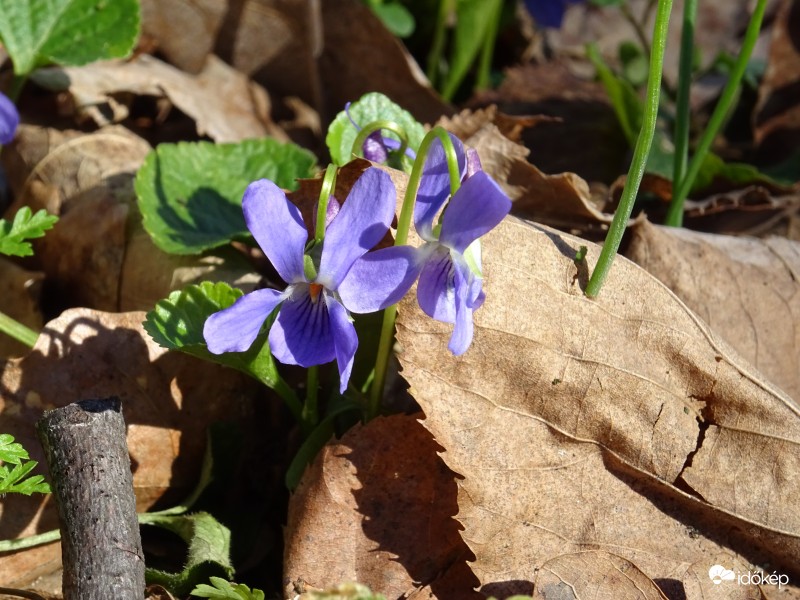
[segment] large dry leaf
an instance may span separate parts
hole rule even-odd
[[[43,238],[34,242],[35,260],[56,285],[61,299],[106,310],[115,310],[118,302],[118,287],[123,261],[128,215],[134,201],[133,180],[137,169],[151,148],[148,143],[122,128],[112,128],[91,134],[74,131],[63,132],[32,126],[22,126],[13,144],[4,149],[2,156],[16,200],[7,214],[14,214],[21,206],[28,206],[35,211],[43,209],[60,217],[59,223]]]
[[[347,581],[358,581],[389,598],[412,597],[419,599],[433,597],[455,600],[481,598],[472,589],[477,583],[465,564],[470,554],[458,534],[458,525],[451,517],[457,511],[454,475],[436,454],[441,449],[413,416],[397,415],[376,419],[365,426],[358,426],[324,448],[304,476],[300,486],[291,499],[285,538],[284,578],[286,582],[285,597],[293,597],[309,588],[325,588]]]
[[[198,280],[226,280],[247,289],[255,284],[256,277],[247,261],[235,253],[223,251],[214,256],[172,256],[158,249],[141,226],[133,185],[135,174],[151,147],[146,142],[121,127],[107,128],[88,134],[22,125],[14,142],[3,150],[2,159],[16,200],[8,214],[27,204],[34,210],[45,209],[60,216],[60,221],[43,239],[34,241],[35,255],[33,260],[47,275],[62,305],[77,305],[104,310],[148,310],[171,291]]]
[[[666,285],[716,332],[774,383],[781,387],[792,398],[800,398],[800,372],[797,358],[800,353],[800,329],[790,325],[800,322],[800,245],[780,237],[762,239],[704,234],[685,229],[658,227],[645,221],[633,229],[626,255]]]
[[[264,89],[213,55],[207,57],[202,71],[195,75],[190,75],[146,54],[142,54],[129,61],[104,61],[81,67],[56,67],[38,70],[35,76],[37,83],[57,91],[68,90],[79,112],[85,112],[101,126],[108,125],[110,121],[104,106],[111,106],[114,123],[127,117],[127,108],[114,99],[114,94],[129,92],[138,95],[165,96],[178,108],[195,120],[198,134],[205,135],[218,142],[233,142],[270,135],[284,141],[288,139],[284,132],[269,119],[270,100]]]
[[[103,313],[85,309],[72,309],[47,324],[32,351],[24,358],[5,361],[0,374],[0,431],[11,434],[28,449],[34,460],[43,461],[43,454],[34,432],[34,424],[41,416],[43,411],[84,399],[118,396],[122,400],[124,416],[128,427],[128,445],[131,456],[138,511],[144,511],[170,491],[168,502],[179,502],[195,486],[205,445],[206,429],[211,423],[222,419],[243,422],[252,418],[252,403],[258,391],[253,381],[232,370],[206,363],[184,354],[172,353],[156,345],[141,327],[145,313]],[[57,517],[51,497],[10,495],[0,502],[0,539],[10,539],[57,528]],[[57,546],[51,545],[4,556],[0,560],[0,581],[9,586],[36,576],[34,568],[48,561],[56,566],[61,554]]]
[[[460,475],[458,520],[464,525],[463,536],[477,557],[472,569],[483,583],[525,591],[513,582],[531,582],[533,570],[560,553],[604,548],[632,562],[652,579],[681,580],[691,565],[727,549],[744,562],[770,563],[795,577],[800,573],[800,514],[796,509],[800,491],[800,408],[738,355],[657,280],[623,258],[618,258],[599,298],[591,301],[581,293],[587,274],[586,265],[576,266],[573,258],[581,245],[589,245],[588,264],[594,264],[599,248],[585,241],[509,218],[485,238],[486,303],[475,315],[475,337],[471,349],[459,358],[445,351],[451,328],[423,315],[412,297],[402,301],[398,329],[402,370],[426,415],[425,425],[444,448],[443,460]]]

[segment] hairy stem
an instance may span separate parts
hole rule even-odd
[[[647,160],[654,136],[660,97],[663,61],[665,50],[667,33],[672,5],[672,0],[659,0],[655,22],[649,72],[642,118],[642,124],[634,150],[632,162],[623,190],[621,198],[595,268],[586,287],[586,295],[591,298],[596,297],[609,273],[627,225],[645,169]]]

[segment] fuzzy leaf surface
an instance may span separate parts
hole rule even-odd
[[[126,57],[130,54],[138,37],[140,24],[139,0],[0,0],[0,36],[14,64],[14,70],[17,75],[26,75],[36,68],[51,63],[76,66],[83,65],[97,60]]]
[[[248,236],[241,206],[243,192],[249,183],[262,178],[270,179],[283,189],[296,189],[296,179],[312,175],[315,159],[311,153],[291,143],[283,144],[269,137],[228,144],[214,144],[208,142],[161,144],[148,155],[136,178],[135,189],[145,228],[157,246],[166,252],[174,254],[196,254]]]

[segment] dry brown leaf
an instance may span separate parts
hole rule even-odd
[[[496,103],[501,112],[510,115],[546,115],[553,118],[548,122],[542,122],[522,133],[521,140],[531,153],[531,162],[546,173],[574,172],[590,181],[612,182],[624,168],[629,147],[602,84],[595,81],[593,73],[585,77],[575,76],[563,63],[547,62],[539,65],[526,65],[509,69],[503,82],[497,90],[478,96],[480,104]]]
[[[103,61],[80,67],[56,67],[41,69],[35,73],[35,79],[40,85],[56,91],[69,90],[78,111],[87,113],[99,126],[109,125],[110,120],[103,106],[110,105],[116,122],[127,117],[127,108],[114,99],[113,94],[128,92],[138,95],[165,96],[178,108],[195,120],[198,134],[205,135],[218,142],[236,142],[244,139],[271,136],[284,141],[288,139],[284,132],[270,120],[270,98],[263,88],[213,55],[208,56],[201,72],[191,76],[145,53],[127,61]]]
[[[325,0],[322,4],[322,18],[324,38],[324,47],[319,60],[319,73],[324,100],[323,121],[330,120],[343,109],[346,102],[356,100],[369,91],[383,93],[412,114],[421,122],[433,123],[443,115],[453,113],[452,108],[440,98],[427,81],[416,63],[404,47],[385,27],[366,5],[358,0]]]
[[[467,354],[455,358],[445,350],[452,329],[423,315],[412,297],[402,301],[398,329],[403,373],[427,417],[424,424],[446,450],[442,458],[465,479],[459,482],[459,520],[464,526],[463,536],[477,557],[472,568],[484,586],[492,583],[523,592],[513,581],[529,581],[534,569],[560,553],[603,548],[628,559],[653,579],[681,579],[689,566],[728,547],[746,563],[770,563],[799,576],[800,516],[795,507],[800,491],[800,408],[740,357],[658,281],[628,261],[618,258],[599,298],[591,301],[581,293],[587,277],[586,265],[577,267],[573,259],[581,244],[589,247],[588,264],[594,264],[600,248],[577,238],[508,218],[484,240],[486,304],[475,313],[475,339]]]
[[[165,2],[158,0],[141,0],[142,35],[154,39],[160,51],[174,64],[179,68],[190,73],[197,73],[202,69],[208,55],[212,52],[217,34],[228,8],[228,3],[223,0],[172,0]]]
[[[0,311],[37,332],[42,327],[43,319],[39,304],[39,299],[43,276],[42,272],[33,272],[23,269],[4,257],[0,256]],[[6,335],[1,335],[0,340],[0,358],[6,358],[14,356],[21,356],[30,351],[29,347]]]
[[[11,214],[24,204],[35,210],[43,208],[60,216],[60,221],[42,240],[34,240],[35,256],[33,260],[47,275],[57,291],[61,305],[78,305],[105,310],[148,310],[171,291],[200,280],[224,280],[240,285],[246,290],[255,285],[257,279],[247,261],[233,252],[221,252],[214,256],[171,256],[158,249],[141,227],[133,186],[135,174],[150,149],[146,142],[121,127],[110,127],[88,135],[73,131],[64,132],[31,126],[22,126],[13,144],[5,148],[2,157],[16,201],[7,214]]]
[[[598,208],[586,181],[574,173],[547,175],[526,160],[531,151],[524,146],[508,138],[494,121],[499,114],[493,110],[465,111],[454,117],[439,121],[443,126],[460,135],[465,143],[478,151],[483,169],[495,179],[514,203],[512,210],[516,215],[561,228],[583,228],[610,224],[613,217]]]
[[[549,560],[537,570],[533,595],[534,600],[549,600],[555,598],[561,598],[579,600],[585,598],[613,598],[617,600],[667,600],[656,584],[632,563],[617,555],[602,551],[587,551],[562,555]]]
[[[466,564],[469,552],[458,534],[458,524],[451,518],[457,509],[454,476],[437,455],[440,448],[414,416],[395,415],[376,419],[365,426],[356,426],[337,441],[326,446],[305,474],[300,486],[291,499],[285,538],[284,576],[286,597],[293,597],[308,587],[324,589],[347,581],[357,581],[390,598],[413,597],[418,599],[434,597],[456,600],[481,598],[472,588],[477,584]]]
[[[31,126],[21,126],[13,144],[5,148],[2,156],[16,200],[7,213],[14,214],[21,206],[28,206],[34,211],[44,209],[61,219],[43,239],[34,241],[35,261],[56,284],[63,299],[105,310],[115,310],[117,306],[118,284],[123,260],[127,218],[134,199],[133,177],[150,148],[149,144],[122,128],[115,127],[89,134],[73,131],[62,132]]]
[[[775,163],[788,159],[797,149],[800,144],[800,102],[797,91],[800,84],[800,0],[784,0],[772,26],[772,36],[767,67],[759,88],[759,98],[755,113],[754,138],[761,161]]]
[[[796,242],[776,237],[761,239],[706,234],[680,228],[658,227],[645,221],[632,229],[632,237],[626,255],[667,286],[717,333],[766,376],[793,398],[800,398],[800,372],[796,361],[800,351],[800,330],[789,324],[800,323],[800,248]]]
[[[206,429],[210,423],[222,419],[243,422],[251,417],[252,403],[258,391],[254,382],[235,371],[200,361],[187,355],[172,353],[156,345],[141,326],[145,313],[103,313],[85,309],[72,309],[47,324],[30,354],[23,358],[6,361],[0,374],[0,431],[12,434],[42,466],[43,454],[34,433],[34,424],[44,411],[83,399],[119,396],[123,403],[123,412],[128,428],[128,445],[131,456],[138,511],[144,511],[170,491],[167,503],[181,501],[195,485],[205,445]],[[56,512],[51,497],[11,495],[0,501],[0,539],[11,539],[57,528]],[[0,557],[0,580],[8,585],[23,585],[40,574],[35,569],[55,569],[60,559],[59,546],[52,544]]]

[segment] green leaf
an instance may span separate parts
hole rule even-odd
[[[176,596],[186,596],[198,584],[214,576],[233,577],[234,571],[230,559],[230,530],[207,513],[201,512],[192,515],[164,516],[155,516],[147,520],[146,524],[153,525],[166,529],[180,536],[188,545],[187,562],[182,572],[176,574],[154,569],[146,569],[146,579],[149,584],[159,584],[167,588]]]
[[[208,351],[203,335],[203,327],[206,319],[212,314],[230,306],[242,295],[241,291],[223,283],[202,282],[198,285],[190,285],[181,291],[172,292],[168,298],[158,302],[153,310],[147,313],[144,328],[158,344],[166,348],[181,351],[214,362],[234,368],[254,377],[273,389],[281,380],[266,341],[266,331],[262,333],[250,349],[246,352],[217,355]]]
[[[29,455],[20,443],[15,443],[12,434],[0,434],[0,460],[13,465],[13,469],[9,469],[7,465],[0,465],[0,494],[9,493],[20,493],[28,496],[34,493],[50,493],[50,488],[42,475],[27,476],[38,465],[37,461],[28,461]]]
[[[235,584],[218,577],[211,577],[210,580],[214,587],[204,584],[198,585],[191,593],[193,596],[218,600],[228,599],[233,600],[264,600],[265,596],[261,590],[256,589],[250,590],[250,588],[243,584]]]
[[[639,45],[629,41],[625,41],[620,44],[619,51],[619,56],[622,66],[623,77],[635,87],[640,87],[646,84],[649,68],[648,56],[645,52]]]
[[[594,44],[589,44],[586,49],[587,56],[596,68],[598,77],[605,88],[623,132],[632,148],[635,143],[641,126],[643,109],[643,103],[636,92],[631,83],[617,76],[605,62]]]
[[[19,76],[25,76],[38,67],[51,63],[78,66],[102,59],[127,57],[134,47],[139,31],[140,23],[139,0],[0,0],[0,37],[14,64],[14,73]]]
[[[709,152],[705,158],[692,187],[692,192],[701,191],[709,187],[718,179],[739,187],[757,183],[767,183],[775,185],[782,185],[782,183],[772,178],[768,175],[758,170],[755,166],[744,163],[727,163],[719,156]]]
[[[214,144],[209,142],[162,144],[148,154],[136,177],[135,188],[144,226],[157,246],[166,252],[176,254],[198,254],[206,250],[227,244],[234,239],[249,236],[241,208],[242,195],[248,184],[262,178],[270,179],[282,188],[293,189],[297,188],[296,179],[313,175],[315,160],[311,153],[291,143],[283,144],[271,138],[260,138],[233,144]]]
[[[414,31],[416,25],[414,17],[403,5],[395,2],[386,4],[382,4],[372,7],[373,12],[378,16],[389,31],[394,35],[401,38],[409,37]]]
[[[14,442],[14,437],[9,434],[0,434],[0,461],[16,464],[20,464],[22,460],[27,460],[29,457],[28,451],[23,448],[21,444]]]
[[[33,214],[30,208],[26,206],[19,209],[15,215],[13,222],[9,222],[5,219],[0,219],[0,253],[15,256],[29,256],[33,254],[32,244],[24,240],[42,237],[45,231],[51,228],[58,221],[58,217],[48,214],[46,210],[42,209]]]
[[[376,121],[383,120],[393,121],[402,127],[406,134],[409,148],[416,152],[425,134],[425,129],[410,113],[393,102],[383,94],[373,92],[364,95],[358,100],[352,103],[349,108],[350,115],[359,127],[364,127]],[[326,138],[326,143],[329,149],[332,161],[339,166],[344,165],[352,159],[352,148],[359,131],[350,120],[345,111],[341,111],[330,125]],[[407,157],[403,157],[403,168],[409,172],[412,163]],[[398,139],[392,132],[384,132],[385,136]]]
[[[35,461],[27,461],[20,464],[16,464],[11,471],[5,466],[0,466],[0,494],[9,493],[20,493],[26,495],[30,495],[33,493],[50,493],[50,486],[45,482],[43,475],[34,475],[26,479],[27,475],[39,464]]]
[[[448,100],[452,98],[474,62],[483,44],[494,15],[497,13],[499,0],[458,0],[457,5],[457,18],[453,46],[449,68],[442,92],[442,96]]]

